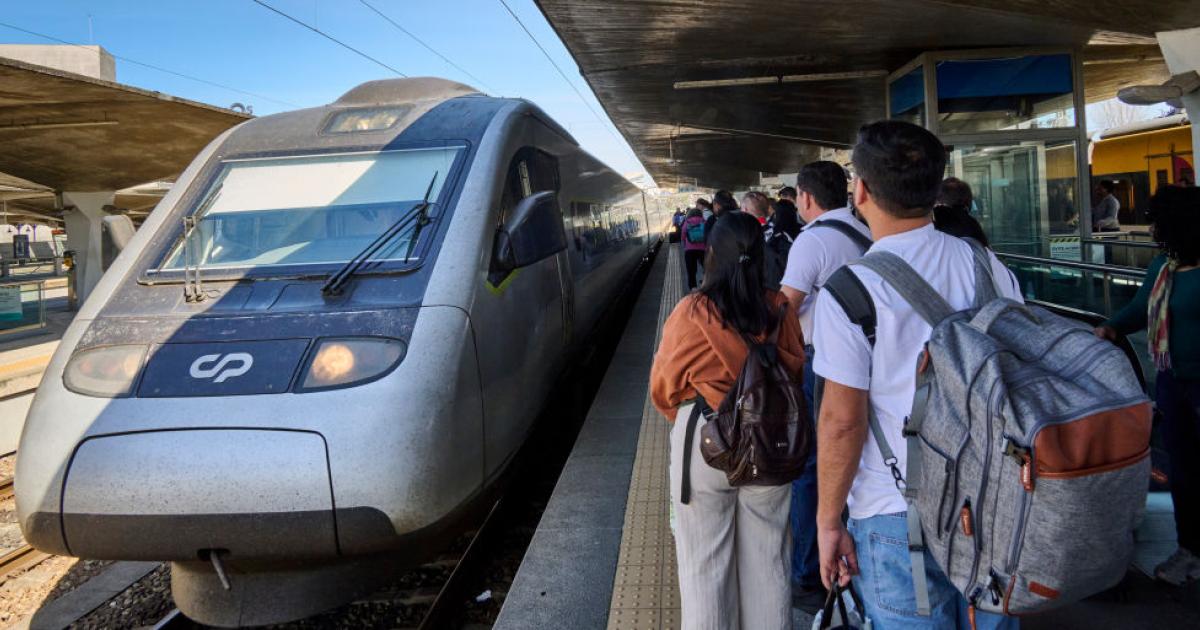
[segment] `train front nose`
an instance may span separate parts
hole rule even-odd
[[[338,553],[327,455],[322,435],[303,431],[243,429],[150,431],[86,439],[77,449],[67,471],[62,500],[62,536],[71,555],[94,558],[165,560],[195,560],[203,550],[221,549],[233,557],[280,558],[330,557]]]

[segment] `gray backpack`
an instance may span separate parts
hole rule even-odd
[[[907,469],[903,474],[874,413],[869,425],[908,505],[909,544],[919,613],[928,614],[929,600],[924,567],[926,548],[974,610],[1014,615],[1033,613],[1065,605],[1113,586],[1123,578],[1134,548],[1133,531],[1144,507],[1149,475],[1150,405],[1126,356],[1118,347],[1094,336],[1089,328],[1036,307],[997,297],[987,250],[970,240],[975,256],[975,307],[958,313],[902,259],[888,252],[872,252],[856,263],[880,275],[934,328],[917,365],[917,385],[912,410],[906,421]],[[856,275],[843,267],[824,286],[874,344],[875,316],[873,302]]]

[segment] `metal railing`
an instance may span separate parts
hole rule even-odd
[[[1080,242],[1090,245],[1110,246],[1136,248],[1151,249],[1159,249],[1159,243],[1143,241],[1131,241],[1112,239],[1084,239]]]
[[[1067,269],[1095,274],[1099,274],[1102,280],[1102,301],[1105,314],[1112,315],[1112,297],[1111,290],[1114,278],[1125,278],[1140,282],[1144,277],[1146,270],[1132,267],[1056,259],[1017,254],[996,252],[997,257],[1010,266],[1015,266],[1011,263],[1020,263],[1026,266],[1044,267],[1047,272],[1052,268],[1058,268]]]
[[[0,282],[0,338],[15,334],[39,330],[46,326],[45,279],[35,280],[16,280]]]

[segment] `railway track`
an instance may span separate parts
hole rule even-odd
[[[400,606],[430,606],[415,628],[419,630],[430,630],[448,628],[462,609],[462,604],[467,595],[466,589],[475,575],[499,529],[498,524],[505,504],[502,497],[493,506],[486,517],[476,530],[470,533],[470,540],[461,553],[440,557],[423,567],[438,567],[453,566],[448,577],[439,585],[429,585],[392,591],[378,591],[363,599],[357,600],[348,606],[366,603],[390,603]],[[192,630],[205,627],[187,618],[179,609],[174,608],[152,627],[156,630]]]
[[[24,542],[21,546],[7,553],[0,557],[0,579],[16,572],[33,567],[51,556],[36,549]],[[0,479],[0,500],[11,499],[13,492],[13,479],[11,477],[4,479]]]

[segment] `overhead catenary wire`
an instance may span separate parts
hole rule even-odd
[[[408,75],[393,67],[342,41],[317,28],[274,7],[261,0],[251,0],[255,3],[319,35],[392,72],[407,79]]]
[[[456,63],[388,16],[379,9],[365,0],[359,0],[359,2],[406,35],[451,66],[459,71],[490,91],[494,91],[482,80]]]
[[[241,89],[190,75],[163,67],[122,56],[109,51],[112,57],[121,61],[196,82],[252,97],[291,107],[297,108],[302,107],[294,103]],[[0,26],[54,42],[86,49],[87,46],[3,22],[0,22]]]
[[[614,138],[620,144],[621,140],[609,125],[604,124],[604,120],[560,67],[512,9],[505,0],[499,0],[500,3],[554,68],[563,80],[567,83],[597,120]]]

